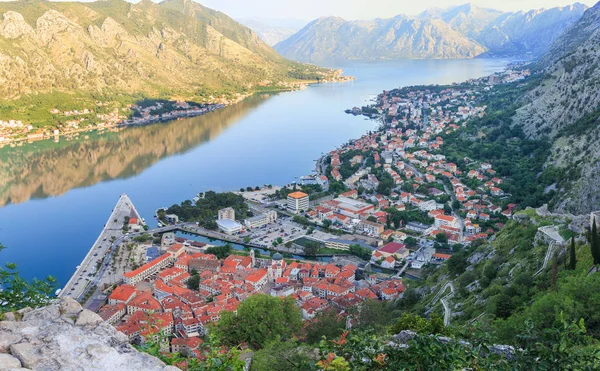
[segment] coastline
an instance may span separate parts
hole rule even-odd
[[[0,149],[9,146],[11,148],[40,141],[55,139],[56,142],[61,137],[77,136],[81,133],[90,133],[105,130],[118,131],[132,127],[137,127],[172,121],[187,118],[191,118],[201,116],[219,109],[234,105],[256,94],[264,94],[284,92],[291,92],[306,89],[309,85],[347,82],[356,79],[351,76],[339,76],[331,80],[310,80],[301,82],[291,83],[283,87],[275,87],[262,90],[262,88],[248,94],[241,94],[237,98],[216,103],[214,102],[204,104],[199,107],[184,110],[176,109],[158,115],[154,115],[144,118],[135,118],[131,116],[113,123],[102,123],[87,127],[73,129],[68,131],[60,131],[56,129],[52,134],[48,132],[29,134],[24,137],[4,137],[0,136]]]

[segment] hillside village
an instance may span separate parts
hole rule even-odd
[[[198,116],[224,107],[226,104],[199,104],[182,101],[151,101],[131,104],[124,108],[111,108],[108,103],[96,102],[96,110],[86,108],[67,110],[62,110],[55,108],[49,109],[54,125],[52,126],[37,128],[20,120],[0,120],[0,145],[13,145],[20,142],[30,142],[52,138],[56,140],[62,135],[70,135],[84,131],[97,130],[145,125],[165,121],[175,120],[181,118]]]
[[[254,294],[261,293],[279,297],[292,297],[300,308],[304,319],[311,320],[317,313],[332,308],[345,315],[350,307],[368,300],[391,300],[400,297],[406,288],[400,279],[379,280],[373,275],[356,281],[357,267],[350,264],[341,266],[285,260],[281,254],[276,253],[269,259],[255,257],[254,249],[247,255],[230,255],[224,259],[218,259],[215,255],[202,252],[198,247],[177,243],[167,235],[163,240],[163,254],[133,271],[124,273],[122,284],[116,287],[108,297],[108,303],[99,310],[100,316],[126,335],[132,343],[142,344],[148,341],[160,343],[161,339],[171,337],[170,344],[161,344],[165,351],[178,352],[199,358],[204,356],[198,348],[203,341],[199,338],[207,334],[210,324],[218,321],[223,311],[235,311],[241,302]],[[196,274],[199,278],[199,285],[191,286],[188,282]]]
[[[378,96],[376,105],[362,109],[380,116],[385,123],[379,131],[370,133],[328,154],[317,167],[318,176],[303,178],[304,182],[318,184],[327,189],[344,190],[338,198],[322,201],[304,214],[315,223],[349,232],[358,232],[380,240],[376,247],[387,241],[405,242],[408,237],[429,238],[441,243],[466,245],[478,239],[487,239],[500,229],[518,207],[502,189],[503,180],[490,163],[480,162],[465,158],[458,164],[447,161],[444,151],[444,136],[469,124],[471,118],[484,116],[486,108],[475,103],[482,90],[492,89],[495,84],[517,81],[529,75],[529,70],[508,70],[488,77],[471,80],[465,84],[442,88],[428,87],[405,88],[384,92]],[[411,266],[420,268],[431,260],[433,253],[430,249],[426,259],[415,259]],[[382,262],[381,252],[374,252],[374,260],[384,263],[383,267],[395,267],[394,261]],[[392,254],[399,260],[404,260],[408,254]],[[347,242],[345,248],[353,243]]]

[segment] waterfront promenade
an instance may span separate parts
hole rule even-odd
[[[101,272],[95,272],[99,261],[105,263],[109,261],[111,251],[115,241],[123,237],[122,229],[126,218],[133,213],[139,216],[127,194],[122,194],[98,237],[77,269],[60,293],[58,297],[64,297],[68,296],[76,299],[80,298],[86,290],[87,286],[101,276]],[[102,268],[106,264],[99,264]]]

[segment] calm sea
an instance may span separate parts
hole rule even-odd
[[[345,114],[345,109],[366,104],[383,90],[418,84],[446,84],[486,75],[502,69],[510,61],[475,59],[476,60],[355,62],[334,66],[357,78],[354,82],[311,86],[303,91],[266,95],[255,95],[238,104],[204,116],[111,133],[92,133],[74,140],[46,141],[22,147],[0,149],[0,242],[9,248],[0,253],[0,263],[13,262],[18,264],[21,274],[28,278],[54,275],[62,285],[67,281],[100,232],[120,194],[127,193],[143,216],[151,223],[154,209],[188,199],[203,190],[225,191],[266,184],[287,184],[297,177],[312,173],[315,160],[322,154],[377,127],[373,121]]]

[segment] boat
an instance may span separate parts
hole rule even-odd
[[[60,288],[55,291],[55,296],[57,296],[62,292],[62,288],[61,290]]]

